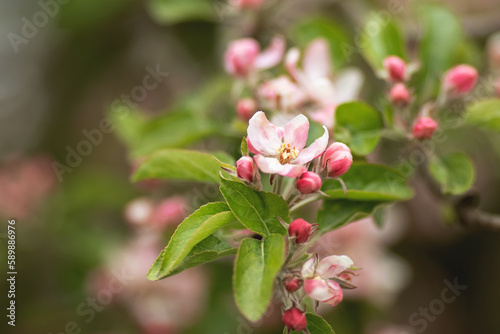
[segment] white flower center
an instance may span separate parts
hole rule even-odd
[[[299,150],[297,150],[294,145],[293,147],[289,144],[282,143],[281,147],[277,150],[277,158],[279,162],[283,165],[284,165],[295,159],[299,154]]]

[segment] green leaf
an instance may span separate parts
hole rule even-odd
[[[348,102],[340,105],[337,109],[335,115],[336,121],[335,125],[340,131],[342,134],[342,130],[348,130],[350,136],[347,138],[339,138],[339,140],[346,141],[354,154],[363,156],[372,152],[379,142],[383,125],[382,119],[380,113],[367,104],[360,102]]]
[[[254,322],[258,321],[262,317],[271,301],[274,283],[276,276],[280,270],[284,260],[284,241],[283,236],[276,234],[271,234],[261,240],[251,239],[244,239],[239,248],[235,262],[233,282],[234,293],[237,306],[245,317]]]
[[[425,5],[421,10],[420,15],[421,21],[424,27],[423,38],[420,47],[420,62],[422,66],[417,76],[417,80],[420,84],[420,95],[425,97],[435,92],[440,84],[440,78],[444,72],[454,64],[462,38],[462,29],[459,20],[450,12],[442,7],[433,5]]]
[[[313,39],[321,37],[325,39],[329,42],[330,52],[334,66],[338,69],[340,67],[348,61],[346,52],[343,51],[343,46],[351,44],[350,43],[348,36],[344,29],[331,20],[315,18],[317,19],[311,19],[301,22],[292,29],[292,39],[294,39],[297,45],[304,49]]]
[[[222,178],[220,189],[231,210],[241,223],[254,232],[264,236],[274,233],[282,235],[285,235],[287,230],[279,221],[278,216],[286,222],[290,222],[288,206],[285,200],[276,194],[255,190],[242,183],[228,180]]]
[[[175,268],[180,265],[185,258],[197,244],[219,229],[235,221],[234,215],[230,212],[227,204],[220,202],[215,203],[210,203],[200,208],[187,218],[179,225],[166,248],[162,251],[150,270],[147,277],[151,280],[157,280],[171,275]]]
[[[118,0],[112,1],[90,0],[72,0],[70,1],[65,1],[64,5],[60,6],[61,11],[59,23],[63,28],[75,30],[95,29],[95,28],[106,24],[113,20],[114,18],[128,8],[134,2],[131,0]]]
[[[209,154],[201,152],[178,149],[166,149],[157,151],[153,154],[144,162],[140,165],[133,177],[134,182],[146,179],[157,179],[176,180],[195,181],[213,183],[218,183],[220,179],[221,163],[217,158]]]
[[[147,122],[147,118],[137,110],[131,108],[123,104],[116,104],[111,107],[108,114],[112,123],[115,127],[115,132],[120,139],[131,149],[137,143],[141,141],[142,134],[144,126]]]
[[[382,204],[384,202],[374,201],[360,201],[338,200],[325,200],[322,207],[318,213],[317,222],[322,232],[330,231],[343,226],[353,221],[368,217],[378,205]]]
[[[195,246],[193,248],[180,264],[175,267],[168,276],[171,276],[181,272],[182,271],[195,266],[213,261],[220,258],[230,255],[233,255],[237,253],[237,248],[232,248],[226,243],[214,236],[210,235]]]
[[[213,20],[215,15],[214,8],[210,0],[149,0],[148,10],[153,19],[160,24],[176,24],[184,21],[200,19],[209,20]]]
[[[167,113],[153,118],[147,121],[142,128],[140,139],[132,147],[134,156],[142,156],[147,155],[161,148],[173,148],[184,147],[208,136],[214,134],[218,131],[215,125],[208,119],[194,112],[184,109]]]
[[[433,158],[429,164],[429,172],[440,185],[441,183],[442,192],[446,194],[458,195],[463,193],[470,189],[473,184],[475,177],[474,167],[470,159],[464,153],[452,153],[439,158]]]
[[[309,329],[310,334],[335,334],[335,333],[332,328],[325,319],[324,320],[321,316],[311,313],[306,313],[307,327],[308,331]],[[293,331],[289,332],[292,334],[299,333],[299,332]]]
[[[411,199],[413,195],[413,191],[409,187],[405,178],[389,167],[379,165],[363,163],[354,163],[348,172],[341,177],[347,188],[347,195],[345,195],[342,187],[339,181],[333,179],[329,179],[324,182],[322,187],[322,191],[329,195],[329,199],[346,199],[360,201],[398,201]]]
[[[483,129],[496,132],[500,132],[500,99],[488,99],[477,102],[473,104],[467,109],[466,113],[465,122]]]
[[[380,15],[373,12],[370,16],[368,21],[364,28],[364,32],[362,36],[362,50],[365,57],[371,64],[374,69],[381,69],[383,66],[383,60],[388,56],[394,55],[406,59],[405,45],[399,29],[393,21],[388,21]],[[384,24],[377,24],[377,27],[381,30],[376,33],[373,32],[373,22],[384,22]]]

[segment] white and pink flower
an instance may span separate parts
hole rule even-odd
[[[268,48],[261,52],[259,44],[255,39],[249,38],[238,39],[230,43],[224,57],[224,64],[226,72],[236,77],[243,78],[248,77],[251,73],[256,71],[270,68],[276,66],[281,60],[284,54],[285,48],[285,41],[282,37],[276,36],[272,40]]]
[[[309,125],[308,119],[302,114],[297,116],[287,123],[283,128],[277,127],[270,122],[262,111],[258,111],[249,121],[248,134],[247,140],[249,144],[249,149],[256,154],[254,158],[255,163],[262,172],[270,174],[277,174],[289,177],[297,177],[306,171],[305,164],[320,156],[325,151],[329,137],[328,130],[324,127],[325,132],[322,136],[314,141],[309,147],[305,148],[306,142],[308,137]]]
[[[317,257],[314,257],[305,262],[302,268],[301,274],[303,278],[304,290],[309,297],[320,302],[322,302],[332,306],[336,306],[342,301],[343,295],[342,289],[338,283],[331,279],[343,274],[343,272],[353,266],[353,261],[347,256],[344,255],[340,256],[334,255],[325,258],[318,263],[317,261]]]

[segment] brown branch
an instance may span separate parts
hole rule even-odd
[[[457,199],[455,206],[455,210],[457,214],[459,222],[465,227],[472,229],[478,229],[500,231],[500,215],[482,211],[479,207],[479,194],[476,192],[471,192]]]

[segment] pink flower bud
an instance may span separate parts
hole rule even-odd
[[[321,188],[322,183],[321,179],[319,175],[313,172],[308,171],[304,173],[298,178],[297,183],[297,188],[300,193],[304,194],[308,194],[316,192]]]
[[[413,130],[413,136],[418,139],[430,139],[438,127],[438,125],[432,118],[428,117],[420,117],[414,125]]]
[[[406,66],[405,62],[399,57],[397,56],[389,56],[384,59],[383,64],[384,67],[387,72],[388,78],[393,82],[400,82],[405,80]]]
[[[285,325],[285,326],[291,330],[297,331],[301,331],[307,328],[307,321],[304,313],[298,309],[294,307],[290,309],[286,311],[285,311],[282,317],[282,321]]]
[[[327,304],[332,306],[336,306],[341,302],[343,297],[343,293],[341,288],[339,284],[334,281],[330,280],[325,280],[318,278],[313,279],[304,279],[304,290],[309,297],[313,299]]]
[[[390,92],[390,97],[392,104],[400,106],[407,106],[410,101],[410,95],[406,87],[403,83],[397,83],[397,84],[393,86]]]
[[[338,177],[346,173],[349,169],[353,161],[353,158],[350,150],[348,146],[344,144],[339,142],[335,142],[328,147],[323,156],[323,168],[327,167],[328,176],[333,178]]]
[[[153,213],[152,218],[152,223],[156,228],[163,229],[169,226],[177,226],[186,217],[188,209],[188,203],[186,199],[182,197],[173,197],[164,200],[158,204]]]
[[[232,0],[232,4],[239,9],[244,9],[257,10],[261,7],[264,2],[264,0]]]
[[[253,182],[255,173],[255,166],[252,158],[248,156],[243,156],[236,162],[237,168],[236,167],[238,177],[244,180],[249,182]]]
[[[443,81],[443,86],[445,91],[450,94],[456,96],[464,95],[471,91],[477,82],[478,74],[477,70],[471,66],[462,64],[452,68],[445,73]]]
[[[311,232],[311,224],[310,224],[306,221],[302,219],[295,219],[290,225],[288,231],[288,233],[290,237],[295,237],[296,239],[295,240],[297,244],[300,244],[306,242]]]
[[[252,116],[256,113],[257,109],[257,103],[254,99],[250,98],[243,98],[239,100],[238,100],[236,108],[237,113],[240,119],[246,122],[248,122]]]
[[[259,44],[254,39],[250,38],[245,38],[234,41],[230,43],[227,50],[225,54],[225,66],[226,72],[234,76],[239,77],[246,77],[254,68],[254,63],[259,53],[260,49]]]
[[[301,280],[294,276],[289,276],[285,278],[284,277],[283,282],[284,286],[287,291],[291,293],[296,291],[300,288],[301,282],[302,284]]]

